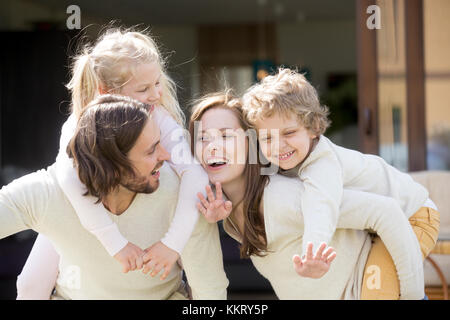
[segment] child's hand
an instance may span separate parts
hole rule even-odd
[[[229,201],[224,201],[222,198],[222,192],[221,185],[218,181],[216,184],[216,193],[217,199],[215,199],[214,195],[210,186],[208,185],[205,187],[208,200],[204,198],[203,194],[199,193],[197,195],[201,202],[197,203],[197,207],[204,216],[208,222],[213,223],[224,219],[229,216],[232,210],[232,203]]]
[[[119,251],[114,257],[118,262],[120,262],[123,268],[123,273],[127,273],[128,271],[132,271],[137,269],[141,269],[143,267],[143,263],[142,256],[144,255],[144,251],[140,248],[132,243],[128,242],[126,246]]]
[[[143,257],[144,265],[143,273],[147,274],[150,271],[152,271],[150,275],[153,277],[156,276],[164,267],[164,272],[160,279],[163,280],[168,276],[173,266],[179,258],[179,253],[171,249],[159,241],[146,249]]]
[[[299,275],[303,277],[307,277],[316,279],[320,278],[327,273],[330,267],[331,263],[336,257],[336,253],[334,249],[330,246],[324,253],[324,249],[327,247],[326,243],[322,243],[319,248],[315,256],[313,257],[313,243],[308,243],[306,255],[303,259],[298,255],[294,255],[293,260],[295,270]]]

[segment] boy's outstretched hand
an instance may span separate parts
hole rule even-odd
[[[223,201],[223,195],[221,185],[219,182],[216,182],[216,198],[210,186],[208,185],[205,187],[208,200],[204,198],[203,194],[199,193],[197,195],[200,201],[197,205],[197,207],[204,216],[207,221],[211,223],[214,223],[224,219],[229,216],[232,210],[232,203],[229,201]]]
[[[142,268],[143,264],[142,256],[144,255],[144,251],[140,248],[132,243],[128,242],[126,246],[119,251],[114,257],[123,267],[122,271],[125,273],[136,270]]]
[[[165,269],[159,280],[164,280],[170,273],[173,266],[179,258],[179,254],[175,251],[165,245],[160,241],[146,249],[143,258],[144,264],[144,268],[142,272],[146,274],[151,271],[150,275],[153,277],[159,274],[162,269]]]
[[[336,252],[332,247],[328,247],[326,251],[324,251],[327,246],[327,243],[322,243],[314,256],[313,255],[313,244],[308,242],[306,254],[302,259],[299,255],[293,255],[293,262],[295,270],[299,275],[303,277],[307,277],[316,279],[320,278],[327,273],[333,260],[334,260],[336,256]]]

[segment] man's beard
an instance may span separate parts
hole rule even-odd
[[[128,179],[129,180],[121,184],[122,186],[129,190],[133,192],[139,193],[150,194],[157,190],[159,186],[159,180],[156,181],[156,185],[152,186],[146,177],[142,176],[138,177],[132,177]],[[164,161],[160,161],[162,162],[158,162],[153,171],[160,170],[164,163]]]
[[[157,190],[159,186],[159,181],[156,182],[156,186],[152,186],[146,178],[142,177],[139,179],[133,179],[133,180],[122,183],[122,186],[127,189],[133,192],[146,194],[150,194]]]

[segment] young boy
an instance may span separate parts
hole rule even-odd
[[[289,69],[280,69],[276,75],[266,77],[260,83],[249,88],[243,97],[243,108],[248,121],[256,127],[261,150],[267,160],[279,166],[281,174],[297,176],[303,181],[302,209],[305,226],[303,238],[302,258],[298,257],[293,258],[297,273],[302,276],[311,277],[317,265],[310,254],[311,248],[317,248],[323,243],[329,243],[335,231],[344,187],[351,189],[373,193],[393,198],[397,201],[408,218],[418,239],[423,257],[427,256],[436,243],[439,227],[439,214],[435,205],[428,197],[428,191],[417,183],[408,175],[387,164],[381,157],[365,154],[337,146],[323,135],[329,125],[327,107],[321,105],[316,91],[303,75]],[[394,263],[383,243],[376,237],[366,264],[378,266],[384,276],[384,287],[373,290],[364,284],[361,299],[398,299],[398,281]],[[396,296],[387,296],[388,292],[395,292]],[[363,281],[366,285],[368,275],[364,275]],[[386,289],[386,284],[395,287]]]

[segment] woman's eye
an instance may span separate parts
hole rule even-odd
[[[295,131],[290,131],[286,133],[286,135],[290,135],[295,133]]]
[[[145,87],[144,89],[137,91],[140,92],[144,92],[148,90],[148,87]]]
[[[159,86],[160,84],[159,80],[158,82],[156,82],[155,86]]]

